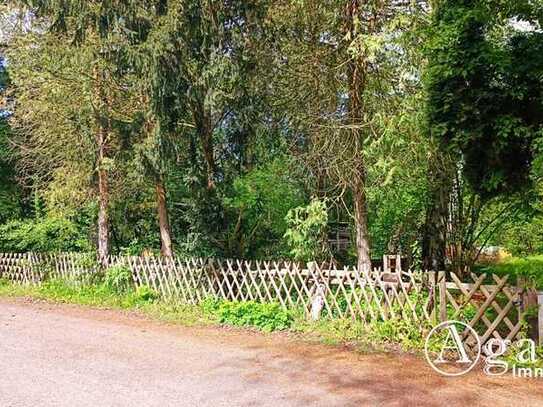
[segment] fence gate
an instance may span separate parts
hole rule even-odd
[[[446,278],[446,272],[439,272],[436,283],[439,295],[439,321],[452,320],[458,320],[466,323],[478,333],[483,344],[492,338],[513,341],[520,338],[526,314],[531,306],[527,303],[530,296],[530,290],[509,284],[507,275],[502,277],[492,274],[484,274],[478,275],[471,273],[466,278],[469,282],[463,282],[456,274],[452,273]]]

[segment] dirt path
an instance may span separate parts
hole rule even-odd
[[[138,316],[107,310],[95,310],[72,306],[30,302],[22,299],[0,299],[0,406],[10,407],[49,406],[258,406],[262,405],[277,406],[371,406],[376,405],[399,406],[434,406],[443,405],[476,406],[543,406],[543,382],[508,378],[490,379],[480,374],[454,379],[440,378],[419,358],[406,356],[362,355],[330,347],[300,343],[285,337],[210,328],[188,328],[157,323]]]

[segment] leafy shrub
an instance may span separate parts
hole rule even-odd
[[[513,219],[510,224],[503,228],[495,239],[497,244],[504,247],[515,256],[522,257],[543,253],[543,217],[541,215],[522,220]]]
[[[159,295],[153,290],[150,287],[146,286],[139,286],[136,290],[135,295],[136,293],[136,299],[142,301],[148,302],[152,302],[158,299]]]
[[[506,275],[510,276],[508,281],[514,282],[516,278],[521,277],[526,278],[530,284],[539,289],[543,289],[543,255],[541,256],[533,256],[522,258],[513,258],[502,263],[483,267],[479,267],[476,271],[481,273],[485,272],[492,273],[503,276]]]
[[[44,218],[34,219],[22,221],[18,220],[11,221],[1,226],[0,227],[0,250],[7,252],[40,252],[63,251],[89,251],[93,248],[85,235],[81,233],[80,229],[76,224],[65,218],[54,218],[46,217]]]
[[[297,260],[304,261],[321,260],[325,258],[327,253],[327,242],[326,229],[328,222],[328,216],[326,203],[318,199],[313,199],[309,205],[305,207],[300,207],[290,210],[286,216],[286,220],[288,227],[284,236],[291,250],[292,256]]]
[[[284,330],[290,327],[293,321],[293,317],[291,313],[282,309],[280,305],[275,303],[258,303],[253,301],[241,302],[233,302],[221,300],[206,300],[203,304],[204,311],[217,317],[220,323],[224,323],[236,326],[253,326],[268,332],[279,330]]]
[[[368,324],[368,339],[375,344],[398,344],[405,350],[414,350],[423,348],[425,339],[424,330],[422,326],[411,321],[403,319],[394,319],[396,320],[378,321]]]
[[[105,275],[104,281],[104,285],[111,290],[116,293],[124,293],[128,291],[133,287],[133,283],[132,274],[131,270],[123,266],[114,266],[107,269]]]
[[[303,203],[301,189],[298,181],[290,169],[288,160],[284,158],[277,158],[273,162],[253,169],[247,174],[234,180],[232,188],[223,201],[228,215],[234,219],[239,219],[239,222],[231,222],[231,226],[226,230],[229,244],[228,254],[237,257],[243,257],[260,258],[273,256],[280,257],[288,254],[286,244],[281,239],[287,229],[286,216],[289,210]]]

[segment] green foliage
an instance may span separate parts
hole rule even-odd
[[[398,319],[376,322],[372,323],[369,330],[369,339],[378,344],[399,344],[404,350],[419,350],[423,349],[425,340],[424,331],[421,326],[406,319]]]
[[[97,284],[82,286],[75,286],[68,282],[57,281],[56,283],[51,282],[44,286],[37,287],[10,283],[6,280],[0,280],[0,296],[19,297],[31,297],[50,301],[67,302],[99,307],[131,309],[153,318],[171,323],[180,323],[187,326],[213,323],[205,314],[199,306],[170,303],[156,300],[159,296],[153,290],[146,286],[142,286],[135,292],[128,292],[121,295],[112,293],[102,285]]]
[[[324,259],[328,253],[327,246],[327,237],[326,233],[328,221],[328,216],[326,204],[324,201],[314,198],[309,205],[293,209],[289,211],[286,217],[286,221],[288,226],[284,236],[291,250],[291,254],[296,260],[305,261],[318,261]]]
[[[499,233],[497,233],[489,239],[491,245],[503,247],[514,256],[521,257],[532,256],[543,253],[543,223],[541,186],[538,186],[536,193],[532,193],[527,196],[523,196],[519,199],[520,204],[512,207],[505,213],[501,217],[501,223],[499,229]],[[507,202],[499,206],[489,208],[485,217],[494,216],[500,209],[502,213]]]
[[[434,13],[432,25],[426,46],[429,63],[426,74],[426,81],[428,92],[428,113],[430,134],[438,140],[444,148],[462,160],[463,174],[477,193],[486,198],[517,191],[529,186],[534,141],[540,137],[543,126],[543,82],[540,73],[543,68],[543,34],[536,30],[517,30],[511,24],[511,19],[528,17],[528,21],[536,23],[528,10],[535,12],[537,6],[515,1],[508,1],[505,7],[501,1],[478,0],[469,2],[465,1],[446,0],[439,3]]]
[[[214,315],[218,318],[219,322],[236,326],[256,327],[266,332],[270,332],[278,330],[283,330],[287,329],[291,326],[293,319],[291,312],[284,310],[279,304],[273,303],[258,303],[253,301],[241,302],[234,302],[221,300],[207,299],[202,305],[205,311]]]
[[[106,287],[114,292],[121,294],[130,290],[133,288],[133,280],[132,273],[130,269],[124,266],[114,266],[107,269],[105,273],[104,280],[104,284]]]
[[[537,256],[531,256],[523,258],[513,258],[499,264],[486,266],[478,268],[477,272],[485,272],[492,273],[503,276],[507,275],[512,283],[519,277],[526,278],[529,283],[539,289],[543,289],[543,255],[539,255]]]
[[[380,185],[379,187],[371,188],[369,192],[370,210],[374,215],[371,219],[369,227],[372,240],[372,258],[378,258],[384,254],[397,253],[409,253],[417,250],[420,238],[419,232],[424,224],[424,199],[426,178],[420,177],[416,180],[401,180],[389,186]]]
[[[8,143],[9,128],[5,119],[1,116],[3,112],[0,108],[0,223],[16,218],[20,215],[21,210],[21,206],[20,202],[21,196],[19,188],[14,178],[15,174],[13,168],[13,161],[10,157],[10,150]]]
[[[20,191],[15,178],[15,172],[13,168],[14,161],[12,155],[12,150],[9,145],[8,139],[11,133],[11,130],[6,117],[11,113],[4,109],[5,105],[3,102],[6,86],[9,85],[9,80],[5,66],[5,61],[2,55],[0,55],[0,223],[17,217],[20,212],[21,206],[19,201],[21,197]]]
[[[11,63],[0,68],[0,87],[9,84],[9,97],[17,98],[10,119],[0,121],[0,251],[90,250],[97,233],[88,232],[97,221],[97,168],[107,169],[109,192],[108,214],[112,251],[133,255],[160,250],[161,242],[157,224],[157,183],[165,187],[174,251],[182,256],[216,256],[257,259],[290,256],[301,261],[329,259],[327,225],[353,223],[353,191],[364,189],[367,222],[373,258],[392,252],[419,257],[424,222],[442,226],[432,215],[438,204],[427,199],[427,193],[444,198],[443,207],[461,207],[476,220],[469,225],[453,213],[441,215],[463,232],[439,230],[450,247],[470,241],[457,252],[470,253],[476,243],[468,239],[484,228],[463,197],[454,196],[428,167],[444,158],[434,150],[452,154],[454,164],[444,180],[459,176],[455,185],[459,191],[467,185],[485,200],[534,186],[543,169],[542,94],[543,45],[541,30],[520,30],[510,23],[514,18],[536,24],[542,17],[536,2],[508,0],[440,1],[428,8],[425,2],[368,2],[352,8],[352,17],[341,2],[217,2],[213,7],[196,0],[150,2],[137,0],[124,2],[43,1],[24,1],[32,10],[24,24],[12,24],[3,49]],[[505,246],[519,255],[543,252],[542,222],[536,216],[507,229],[500,238]],[[107,147],[98,141],[96,129],[107,122]],[[32,211],[26,191],[31,190],[37,203]],[[304,206],[311,195],[323,198]],[[100,145],[108,153],[98,162]]]
[[[91,247],[88,237],[83,234],[80,227],[71,221],[63,218],[47,218],[23,220],[14,220],[0,226],[0,249],[5,252],[43,252],[66,251],[90,251]]]
[[[280,243],[287,227],[287,222],[285,218],[289,210],[299,205],[303,202],[299,186],[289,173],[289,163],[284,160],[277,159],[267,165],[254,169],[247,174],[234,180],[231,196],[224,199],[225,206],[237,220],[232,226],[228,236],[229,244],[228,253],[234,256],[246,258],[280,257],[283,251]]]
[[[136,290],[135,291],[135,297],[139,300],[147,302],[154,301],[158,299],[159,298],[159,294],[155,291],[146,285],[142,285],[144,286],[138,286]]]
[[[382,130],[382,136],[365,148],[366,160],[372,163],[368,170],[367,193],[369,220],[369,230],[371,238],[372,258],[380,258],[383,254],[400,253],[408,256],[414,243],[420,244],[420,232],[425,219],[425,203],[427,191],[430,143],[423,130],[424,112],[420,107],[424,102],[425,93],[419,90],[412,95],[407,95],[399,102],[395,114],[386,113],[378,116],[378,123]]]
[[[120,253],[128,255],[140,255],[145,252],[152,252],[158,254],[160,250],[160,237],[157,231],[156,206],[155,198],[152,190],[147,183],[139,182],[133,178],[133,174],[127,174],[126,181],[127,187],[135,192],[130,196],[117,196],[111,207],[110,215],[112,224],[115,229],[114,235],[118,245]]]
[[[515,256],[528,256],[543,253],[543,218],[539,216],[528,222],[521,222],[507,227],[502,230],[495,240],[509,252]]]
[[[398,320],[363,322],[350,319],[324,319],[314,322],[302,318],[295,321],[292,329],[311,338],[316,338],[326,343],[336,345],[346,343],[353,345],[358,349],[365,352],[369,350],[390,351],[395,351],[399,348],[403,351],[421,352],[424,348],[425,342],[425,334],[429,332],[429,328],[408,320],[396,319]]]

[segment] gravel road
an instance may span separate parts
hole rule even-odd
[[[151,321],[135,314],[31,301],[24,299],[0,299],[0,407],[161,406],[401,406],[539,406],[543,405],[543,382],[508,378],[491,379],[477,373],[462,378],[450,379],[439,377],[419,358],[413,356],[361,355],[348,350],[301,342],[283,335],[265,335],[242,331],[213,328],[188,328]]]

